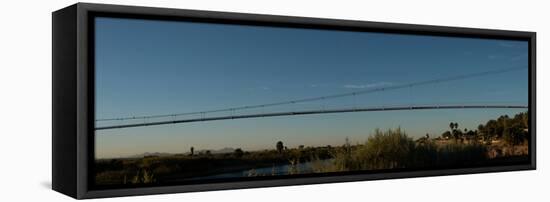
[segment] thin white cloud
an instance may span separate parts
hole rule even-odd
[[[351,89],[361,89],[374,88],[379,87],[392,85],[392,83],[390,82],[375,82],[377,83],[361,84],[347,84],[343,86],[344,88]]]
[[[313,88],[324,87],[328,86],[328,84],[310,84],[309,87]]]

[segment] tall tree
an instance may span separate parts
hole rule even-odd
[[[237,158],[241,158],[244,154],[243,150],[240,148],[238,148],[234,150],[234,156]]]
[[[279,153],[282,153],[284,146],[282,141],[278,141],[276,144],[276,148]]]
[[[484,129],[484,128],[483,124],[479,124],[477,128],[479,133],[483,133]]]

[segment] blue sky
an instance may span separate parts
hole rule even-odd
[[[276,111],[363,106],[403,105],[414,104],[495,103],[527,104],[528,93],[527,58],[528,42],[517,41],[425,36],[252,26],[108,18],[96,18],[96,118],[107,118],[188,112],[267,103],[342,93],[478,72],[515,67],[526,67],[522,70],[489,76],[385,92],[376,93],[321,102],[304,103],[265,110]],[[198,150],[230,147],[251,150],[273,148],[278,139],[291,147],[299,145],[341,145],[347,136],[352,142],[363,142],[375,128],[383,129],[401,127],[410,135],[416,137],[428,133],[437,135],[446,130],[450,121],[457,122],[463,127],[470,128],[502,114],[514,114],[523,110],[490,109],[486,110],[446,110],[355,113],[233,120],[96,131],[96,156],[100,158],[125,156],[145,152],[187,152],[192,145]]]

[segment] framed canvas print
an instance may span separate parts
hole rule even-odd
[[[53,13],[53,189],[76,198],[88,198],[323,183],[535,169],[535,32],[526,32],[294,17],[79,3]]]

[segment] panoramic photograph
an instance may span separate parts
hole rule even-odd
[[[314,29],[193,22],[96,17],[94,21],[95,119],[93,181],[96,186],[115,187],[156,186],[221,181],[338,175],[356,173],[408,171],[513,165],[529,162],[529,108],[528,45],[527,41]]]

